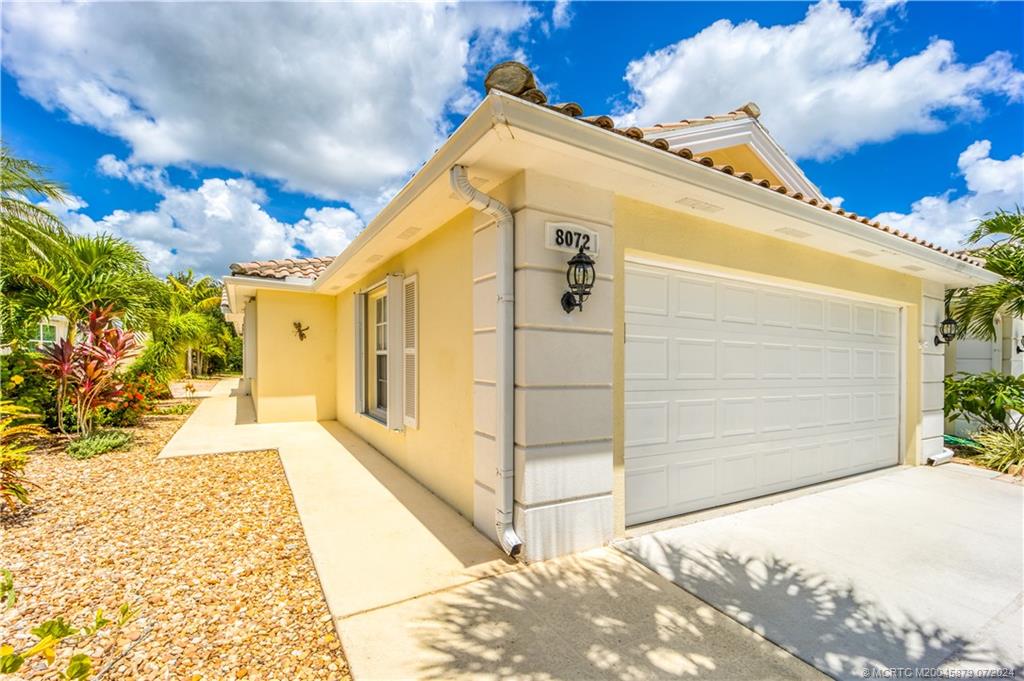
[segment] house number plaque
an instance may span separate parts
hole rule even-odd
[[[598,232],[573,223],[559,222],[548,222],[546,226],[546,238],[545,245],[548,249],[572,253],[577,253],[581,248],[586,252],[592,255],[598,255]]]

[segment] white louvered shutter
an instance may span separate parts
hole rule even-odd
[[[404,390],[404,424],[408,427],[416,428],[418,424],[418,284],[416,276],[406,277],[404,282],[403,309],[404,313],[403,328],[403,353],[404,367],[403,372]]]
[[[366,411],[365,398],[365,342],[366,298],[365,293],[356,293],[353,300],[354,310],[354,319],[353,323],[354,333],[353,345],[354,367],[353,378],[354,398],[353,405],[355,413],[362,413]]]
[[[401,350],[403,343],[403,273],[387,275],[387,361],[388,370],[387,393],[387,427],[392,430],[400,430],[404,429],[403,404],[403,354]]]

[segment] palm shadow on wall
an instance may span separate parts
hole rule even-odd
[[[671,678],[742,679],[824,678],[816,671],[793,660],[780,649],[632,560],[575,557],[480,581],[449,593],[414,626],[422,644],[434,653],[421,676],[434,679],[558,679],[640,681]],[[705,569],[694,579],[715,582],[734,604],[752,598],[786,601],[786,613],[828,643],[828,660],[806,660],[838,678],[860,678],[865,666],[904,667],[933,666],[951,650],[968,660],[978,648],[966,640],[927,624],[911,621],[895,621],[850,593],[778,560],[757,569],[731,554],[704,555],[675,553],[669,546],[663,548],[674,566],[688,561]],[[771,623],[748,622],[770,640],[779,633]]]

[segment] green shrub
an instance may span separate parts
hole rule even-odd
[[[980,451],[973,459],[979,463],[989,468],[1013,475],[1024,475],[1024,432],[1013,430],[986,430],[975,435],[975,440],[980,446]]]
[[[182,402],[158,408],[155,413],[162,415],[182,415],[191,413],[195,407],[194,403]]]
[[[55,403],[56,384],[40,371],[36,364],[39,354],[34,352],[18,349],[7,355],[0,355],[0,391],[6,399],[41,417],[43,426],[55,430],[58,420]]]
[[[1016,377],[992,371],[980,374],[959,373],[945,378],[944,409],[947,419],[963,418],[970,424],[985,430],[1024,430],[1024,377]]]
[[[0,510],[5,509],[13,512],[19,504],[29,504],[29,487],[36,486],[24,476],[24,470],[28,462],[28,454],[35,449],[30,440],[45,435],[45,431],[38,425],[33,422],[34,416],[25,408],[5,400],[0,400]]]
[[[98,431],[71,441],[67,447],[67,453],[73,458],[81,460],[90,458],[111,451],[123,448],[132,441],[132,434],[125,431],[111,431]]]

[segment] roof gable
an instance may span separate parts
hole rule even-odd
[[[708,116],[702,119],[684,119],[678,122],[657,124],[653,126],[640,128],[646,140],[662,139],[668,142],[670,152],[688,148],[694,155],[704,155],[713,152],[716,159],[745,170],[800,192],[804,195],[824,201],[825,197],[817,186],[812,183],[759,121],[760,110],[755,103],[749,103],[727,114]],[[732,162],[722,154],[736,156],[745,162]],[[756,159],[752,168],[749,161],[752,156]],[[749,151],[745,154],[740,151],[740,147]]]

